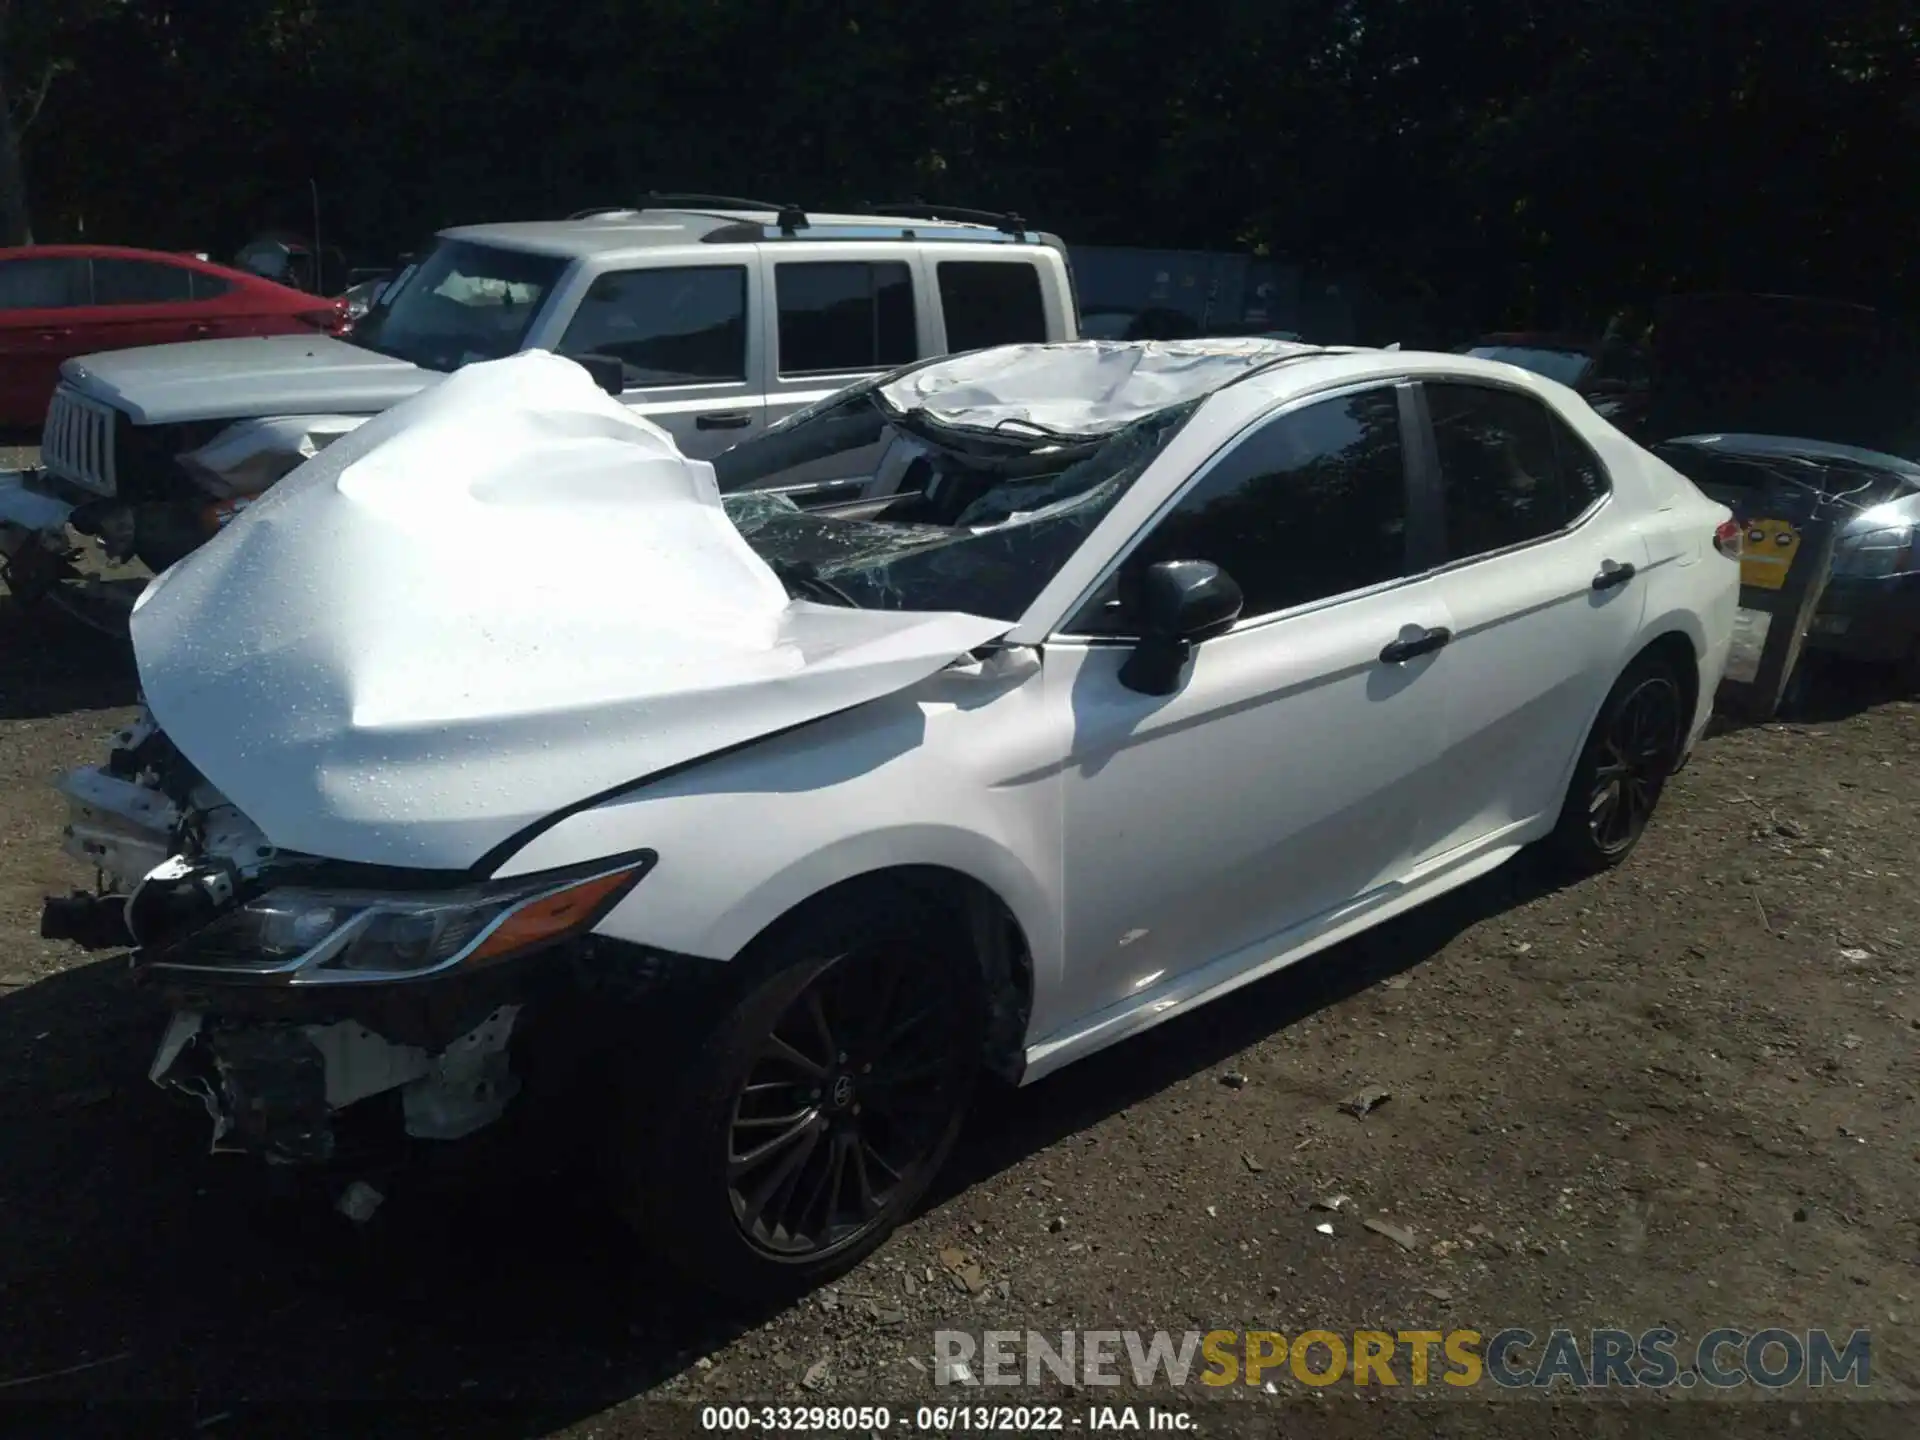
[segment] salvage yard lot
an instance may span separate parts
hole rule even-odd
[[[0,1396],[164,1400],[186,1424],[273,1401],[382,1401],[349,1428],[435,1429],[410,1400],[488,1401],[447,1424],[463,1433],[648,1433],[647,1397],[840,1401],[935,1398],[926,1365],[935,1329],[1427,1329],[1573,1326],[1873,1329],[1872,1388],[1889,1399],[1920,1390],[1920,1200],[1920,922],[1920,706],[1857,685],[1804,723],[1736,730],[1711,739],[1672,786],[1645,844],[1619,874],[1544,892],[1519,867],[1025,1091],[986,1096],[931,1206],[835,1288],[772,1316],[733,1316],[661,1291],[569,1168],[503,1168],[456,1204],[433,1187],[398,1194],[368,1232],[268,1202],[251,1164],[205,1156],[206,1118],[143,1079],[163,1017],[118,964],[36,938],[39,896],[91,878],[56,853],[61,810],[47,782],[64,767],[93,760],[135,699],[123,648],[0,600],[0,1382],[72,1370]],[[1391,1096],[1361,1119],[1339,1105],[1366,1086]],[[1366,1216],[1412,1231],[1412,1249],[1360,1225]]]

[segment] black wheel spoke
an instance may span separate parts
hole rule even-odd
[[[739,1116],[733,1121],[735,1129],[762,1129],[787,1126],[811,1116],[815,1112],[809,1107],[800,1111],[774,1116]]]
[[[769,1036],[765,1051],[767,1058],[781,1061],[797,1069],[810,1079],[824,1079],[828,1073],[827,1066],[812,1059],[776,1033]]]
[[[930,1008],[916,1011],[904,1019],[897,1022],[883,1037],[874,1049],[876,1058],[889,1054],[896,1050],[918,1030],[936,1018],[936,1012]]]
[[[897,1182],[903,1178],[901,1172],[886,1160],[876,1145],[863,1136],[860,1144],[866,1159],[881,1171],[890,1182]]]
[[[834,1135],[829,1154],[830,1177],[828,1185],[827,1212],[829,1229],[841,1210],[841,1196],[847,1168],[850,1134],[843,1131]]]
[[[828,1065],[832,1064],[839,1050],[826,1014],[823,1002],[818,988],[810,988],[806,995],[807,1013],[824,1048]]]
[[[736,1176],[745,1174],[760,1165],[780,1151],[804,1141],[814,1131],[815,1119],[813,1111],[806,1111],[781,1133],[734,1157],[730,1162],[730,1172]],[[801,1148],[811,1148],[809,1140]]]
[[[871,1183],[866,1165],[864,1145],[857,1134],[850,1135],[848,1149],[850,1163],[856,1184],[860,1215],[863,1220],[880,1209],[880,1202]]]
[[[818,1142],[820,1131],[810,1124],[803,1133],[798,1143],[791,1146],[778,1164],[765,1176],[746,1201],[744,1217],[750,1224],[758,1220],[775,1194],[793,1178],[814,1150]]]

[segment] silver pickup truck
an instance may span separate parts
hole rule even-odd
[[[94,623],[118,629],[143,580],[108,582],[83,576],[72,532],[94,539],[110,562],[138,561],[155,574],[191,551],[295,466],[365,420],[469,363],[538,348],[581,359],[622,400],[667,430],[688,457],[705,459],[854,382],[916,359],[1006,343],[1076,338],[1076,303],[1064,244],[1013,217],[893,210],[884,215],[815,214],[680,197],[634,209],[596,212],[561,221],[450,228],[391,282],[346,339],[298,336],[200,341],[92,355],[66,363],[45,424],[38,470],[0,473],[0,576],[20,600],[50,596]],[[859,471],[836,462],[782,481],[802,504],[840,500]]]

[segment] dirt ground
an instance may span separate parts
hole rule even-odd
[[[54,774],[95,757],[136,696],[123,649],[0,597],[0,1414],[46,1433],[75,1433],[54,1402],[86,1397],[95,1422],[130,1433],[650,1434],[697,1428],[696,1411],[662,1401],[952,1401],[929,1374],[936,1329],[1476,1329],[1623,1326],[1873,1329],[1872,1396],[1903,1400],[1920,1385],[1910,1321],[1920,1310],[1919,913],[1920,705],[1879,694],[1866,676],[1824,694],[1811,719],[1717,735],[1674,782],[1642,850],[1617,874],[1552,892],[1511,867],[1431,908],[1022,1091],[987,1095],[937,1196],[877,1256],[832,1289],[776,1314],[738,1315],[680,1295],[646,1268],[570,1167],[504,1164],[470,1189],[400,1191],[368,1231],[273,1200],[247,1162],[206,1156],[206,1117],[143,1078],[163,1017],[118,963],[36,938],[40,895],[90,878],[59,856]],[[1207,1407],[1190,1391],[1157,1396],[1212,1431],[1460,1434],[1500,1406],[1357,1403],[1286,1382]],[[1913,1412],[1858,1401],[1741,1407],[1732,1434],[1916,1433]],[[1684,1411],[1688,1435],[1731,1407],[1676,1397],[1611,1408],[1565,1398],[1526,1406],[1525,1434],[1597,1434],[1603,1422]],[[1371,1085],[1391,1095],[1362,1120],[1338,1103]],[[1361,1221],[1406,1227],[1410,1249]]]

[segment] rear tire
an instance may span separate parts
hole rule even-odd
[[[1675,664],[1655,654],[1638,658],[1618,680],[1606,700],[1577,761],[1558,822],[1542,847],[1559,869],[1572,876],[1592,874],[1621,864],[1638,844],[1668,780],[1680,761],[1687,725],[1684,684]]]
[[[957,1138],[980,1064],[985,1026],[984,982],[958,917],[900,895],[824,912],[775,932],[732,963],[744,967],[730,1004],[668,1075],[657,1065],[633,1070],[614,1147],[623,1207],[646,1250],[700,1287],[754,1302],[799,1293],[851,1267],[882,1244],[923,1195]]]

